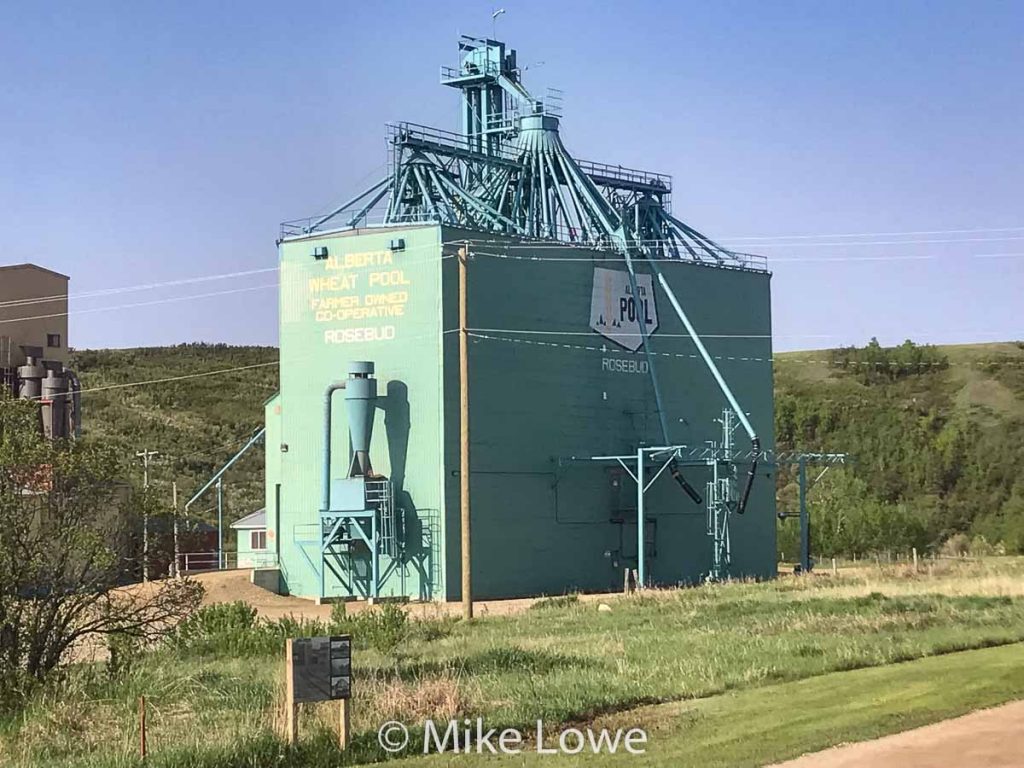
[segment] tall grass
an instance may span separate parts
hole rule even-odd
[[[465,625],[448,620],[415,621],[398,605],[348,615],[338,607],[329,621],[262,620],[241,604],[202,610],[165,646],[138,659],[123,675],[111,677],[101,666],[81,666],[60,691],[41,694],[19,718],[0,724],[0,764],[19,767],[51,765],[126,766],[136,744],[136,697],[146,695],[151,704],[152,765],[189,766],[335,765],[383,758],[375,746],[375,730],[386,719],[421,724],[425,718],[486,717],[489,725],[523,726],[541,717],[548,723],[579,721],[645,704],[686,699],[844,670],[1024,640],[1024,599],[993,587],[1024,576],[1023,561],[1006,560],[993,563],[960,564],[941,573],[868,572],[785,579],[766,584],[736,583],[602,599],[609,611],[586,599],[547,601],[543,608],[512,617],[486,617]],[[289,752],[279,742],[284,639],[289,636],[351,632],[354,642],[353,750],[342,757],[330,746],[337,715],[334,706],[309,706],[302,717],[309,744],[300,752]]]

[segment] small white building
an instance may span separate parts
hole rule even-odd
[[[262,508],[230,524],[236,532],[237,538],[237,568],[255,568],[264,567],[276,560],[275,553],[268,551],[267,540],[266,509]]]

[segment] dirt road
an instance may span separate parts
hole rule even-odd
[[[1024,765],[1024,700],[867,742],[840,746],[770,767],[775,768],[888,768],[958,768],[965,765],[974,768],[1019,768]]]

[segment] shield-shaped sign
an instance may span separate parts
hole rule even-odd
[[[651,275],[637,273],[636,278],[638,296],[634,298],[631,290],[629,274],[625,271],[595,267],[593,280],[590,327],[601,335],[631,351],[639,350],[642,346],[641,321],[646,335],[650,336],[658,327],[658,318]]]

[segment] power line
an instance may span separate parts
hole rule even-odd
[[[97,392],[155,384],[165,383],[220,375],[272,366],[280,366],[280,360],[266,362],[210,371],[142,381],[107,385],[81,389],[81,393]]]
[[[759,247],[776,248],[799,247],[843,247],[866,246],[899,245],[967,243],[982,242],[999,242],[1024,240],[1024,236],[1014,235],[1001,237],[983,238],[928,239],[906,240],[884,240],[837,242],[810,242],[788,243],[775,243],[763,242],[745,243],[743,247]]]
[[[73,294],[58,294],[47,296],[8,300],[0,302],[0,308],[23,306],[41,303],[48,303],[66,298],[76,300],[123,293],[199,283],[232,278],[279,272],[279,266],[257,269],[190,277],[159,282],[100,289]],[[414,251],[459,244],[464,242],[460,240],[437,243],[428,243],[404,249],[395,254],[409,253]],[[451,253],[438,257],[441,261],[452,257]],[[41,316],[42,317],[62,316],[60,314]],[[18,320],[35,319],[37,318],[18,318]],[[75,311],[100,311],[99,309]],[[403,263],[410,263],[404,259]],[[206,295],[201,293],[199,297]]]
[[[182,296],[170,297],[149,301],[103,307],[96,307],[58,313],[6,319],[1,319],[0,323],[9,323],[68,316],[72,314],[78,314],[134,308],[205,298],[255,291],[278,287],[277,283],[256,286]]]
[[[559,349],[585,351],[637,357],[646,353],[639,351],[634,352],[605,345],[601,347],[563,342],[543,341],[531,339],[503,337],[471,332],[470,337],[494,341]],[[888,364],[863,361],[845,361],[841,363],[827,358],[817,359],[792,359],[775,355],[763,357],[744,355],[712,355],[713,359],[723,362],[791,363],[812,364],[821,364],[843,366],[872,366],[878,369],[892,367]],[[993,364],[1016,366],[1024,366],[1024,360],[992,359],[988,360],[921,362],[916,366],[933,368],[986,366]],[[648,353],[654,356],[671,358],[701,360],[699,354],[670,352],[649,349]]]
[[[927,239],[876,241],[780,243],[757,242],[744,244],[744,248],[769,247],[774,248],[797,247],[841,247],[907,245],[948,244],[986,242],[999,242],[1024,240],[1024,234],[1004,237],[984,238]],[[513,249],[548,250],[552,249],[611,250],[586,243],[560,242],[539,242],[513,243],[492,239],[470,238],[466,242]],[[680,245],[677,241],[661,239],[636,240],[635,242],[642,245]],[[757,255],[740,252],[731,251],[739,255]],[[731,250],[722,246],[723,251],[729,252]]]
[[[839,338],[842,334],[822,334],[800,333],[783,334],[779,333],[761,334],[716,334],[702,333],[697,335],[702,339],[730,339],[767,340],[777,338]],[[579,331],[501,328],[468,328],[469,331],[484,333],[507,333],[523,335],[564,336],[593,336],[595,331]],[[904,332],[916,335],[941,333],[946,334],[970,332],[979,335],[1003,335],[1005,331],[965,331],[957,329],[949,331],[910,331]],[[665,333],[658,330],[657,338],[676,338],[689,339],[691,335],[683,333]],[[639,330],[633,332],[618,330],[616,335],[628,338],[638,338],[642,335]],[[654,334],[646,333],[647,338],[655,338]],[[457,328],[444,333],[457,332]]]
[[[107,288],[73,294],[62,294],[11,300],[0,302],[0,307],[19,306],[50,302],[66,298],[75,300],[130,292],[191,284],[261,274],[278,271],[278,267],[266,268],[208,275],[114,288]]]
[[[856,256],[799,257],[765,257],[767,264],[795,262],[820,263],[870,261],[924,261],[963,258],[1006,258],[1024,256],[1024,252],[997,254],[943,254]],[[585,257],[533,256],[472,250],[470,255],[512,260],[538,262],[621,263],[621,257],[614,255],[602,257]],[[717,262],[711,259],[696,260],[681,258],[656,258],[643,260],[661,263],[695,263],[707,266],[720,266]],[[499,245],[491,241],[489,245]]]
[[[964,234],[1024,231],[1024,227],[1008,227],[1004,228],[984,228],[937,230],[926,230],[895,232],[867,233],[854,233],[811,235],[806,234],[796,235],[775,235],[731,237],[718,239],[737,241],[755,241],[760,242],[773,240],[822,239],[866,237],[884,237],[907,236]]]

